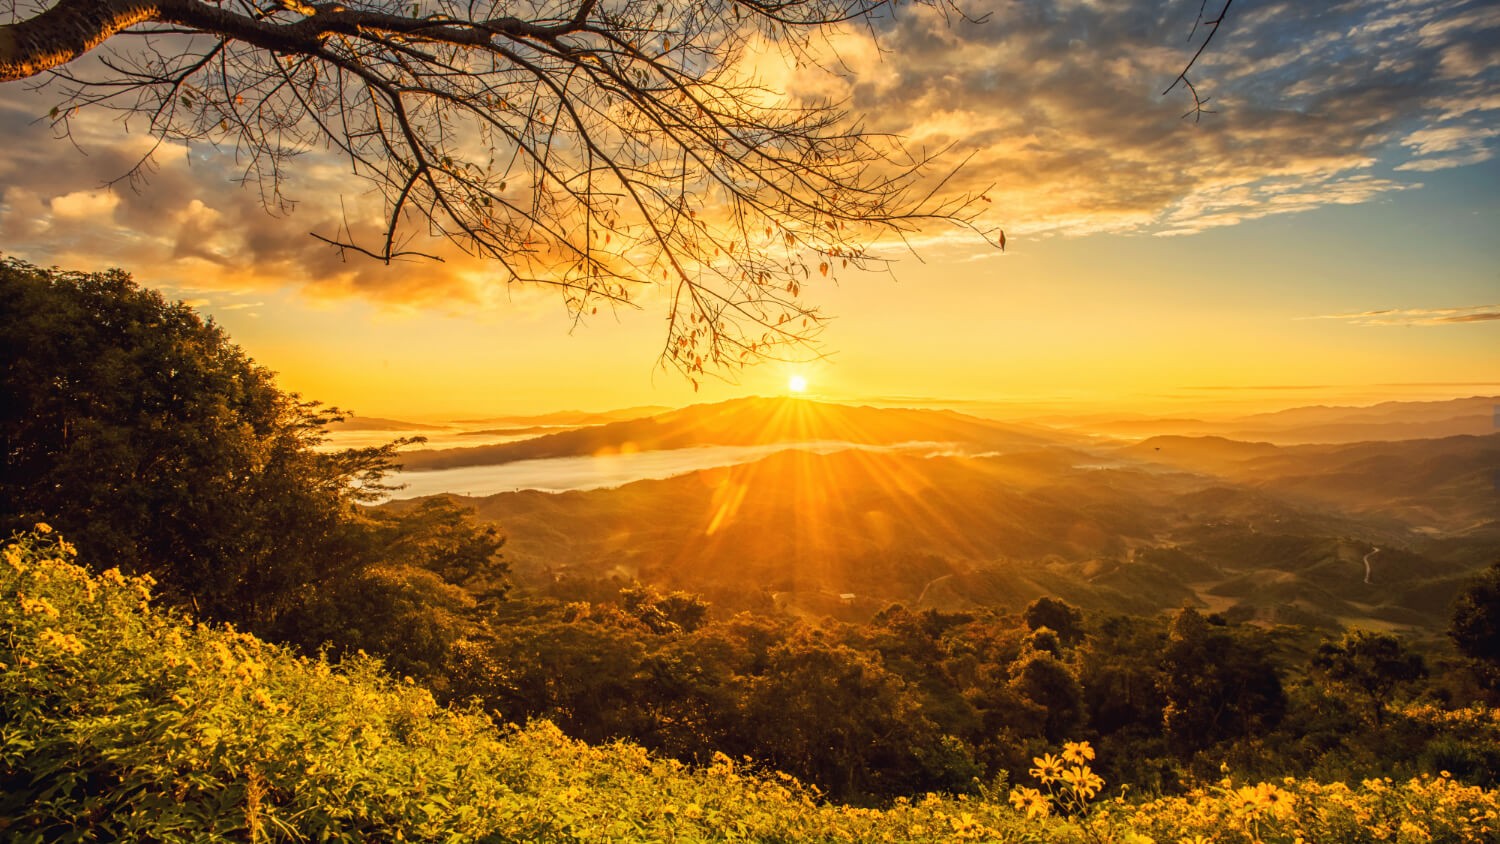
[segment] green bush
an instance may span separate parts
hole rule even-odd
[[[545,721],[522,728],[501,728],[481,713],[441,708],[422,687],[389,679],[373,659],[348,659],[335,667],[224,627],[205,626],[153,606],[150,578],[125,577],[114,567],[96,576],[72,562],[73,548],[43,525],[0,548],[0,838],[15,842],[128,840],[618,842],[1046,841],[1050,842],[1317,841],[1466,842],[1496,840],[1500,794],[1439,776],[1396,782],[1372,779],[1354,787],[1290,779],[1276,786],[1225,784],[1147,803],[1110,797],[1088,767],[1094,750],[1079,742],[1034,761],[1033,782],[1005,792],[1003,779],[976,798],[929,796],[876,809],[831,805],[789,776],[755,771],[720,754],[698,771],[624,743],[590,746],[567,738]]]

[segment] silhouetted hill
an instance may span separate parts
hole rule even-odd
[[[501,523],[510,538],[506,551],[518,570],[537,565],[595,576],[615,575],[668,586],[703,590],[746,589],[779,592],[853,592],[886,600],[914,600],[931,579],[963,570],[975,561],[1053,557],[1074,561],[1124,553],[1131,538],[1144,542],[1152,525],[1141,520],[1149,511],[1112,483],[1062,484],[999,459],[919,458],[880,452],[852,450],[824,455],[790,450],[753,463],[605,490],[552,494],[528,492],[502,494],[477,501],[481,517]]]
[[[388,431],[393,432],[442,429],[449,427],[441,424],[418,423],[378,417],[360,416],[352,414],[342,421],[329,423],[328,428],[333,431]]]
[[[944,410],[918,410],[847,406],[792,398],[750,398],[690,407],[651,416],[544,435],[518,442],[472,447],[405,452],[402,464],[411,471],[498,464],[522,460],[684,448],[706,445],[760,445],[803,442],[832,441],[866,445],[891,445],[916,441],[960,445],[974,450],[1033,447],[1071,438],[1045,429],[1000,423]]]
[[[1440,422],[1459,417],[1483,415],[1492,416],[1496,405],[1500,403],[1500,396],[1474,396],[1463,398],[1433,401],[1389,401],[1367,406],[1306,406],[1242,417],[1236,421],[1246,427],[1269,428],[1284,428],[1353,423],[1359,424]]]

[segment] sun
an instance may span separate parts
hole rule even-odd
[[[798,394],[804,393],[808,387],[807,379],[801,375],[794,375],[789,378],[788,385],[788,389],[791,393]]]

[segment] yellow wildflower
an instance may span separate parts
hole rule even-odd
[[[1017,811],[1023,811],[1028,818],[1049,816],[1051,809],[1050,805],[1045,796],[1036,789],[1025,787],[1019,787],[1011,790],[1009,801]]]
[[[1267,783],[1261,783],[1256,786],[1257,805],[1266,809],[1276,816],[1281,817],[1289,817],[1292,813],[1294,801],[1293,795]]]
[[[38,642],[44,647],[75,656],[81,654],[86,648],[76,635],[60,633],[52,628],[46,628],[38,635]]]
[[[59,617],[59,612],[46,598],[29,598],[22,594],[18,594],[19,601],[23,614],[30,615],[42,614],[54,620]]]
[[[1260,805],[1259,795],[1255,786],[1246,785],[1232,791],[1229,796],[1229,804],[1238,811],[1249,810],[1254,812]]]
[[[1092,799],[1104,785],[1104,780],[1085,766],[1072,766],[1062,772],[1061,779],[1077,794],[1086,799]]]
[[[1030,775],[1045,783],[1051,782],[1059,778],[1062,772],[1062,761],[1052,754],[1048,753],[1041,757],[1034,757],[1033,762],[1035,766],[1029,770]]]
[[[240,679],[247,680],[256,679],[263,675],[265,670],[264,665],[248,658],[237,665],[235,670],[237,675]]]
[[[43,534],[49,534],[53,532],[53,528],[48,524],[44,522],[38,522],[35,526],[36,532]]]
[[[229,675],[235,672],[239,667],[239,661],[231,650],[222,642],[214,642],[213,647],[215,660],[221,673]]]
[[[1083,766],[1087,761],[1095,759],[1096,755],[1088,741],[1081,742],[1065,742],[1062,757],[1067,762]]]

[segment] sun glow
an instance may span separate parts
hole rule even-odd
[[[788,391],[795,394],[801,394],[806,391],[808,384],[807,379],[801,375],[792,375],[788,381]]]

